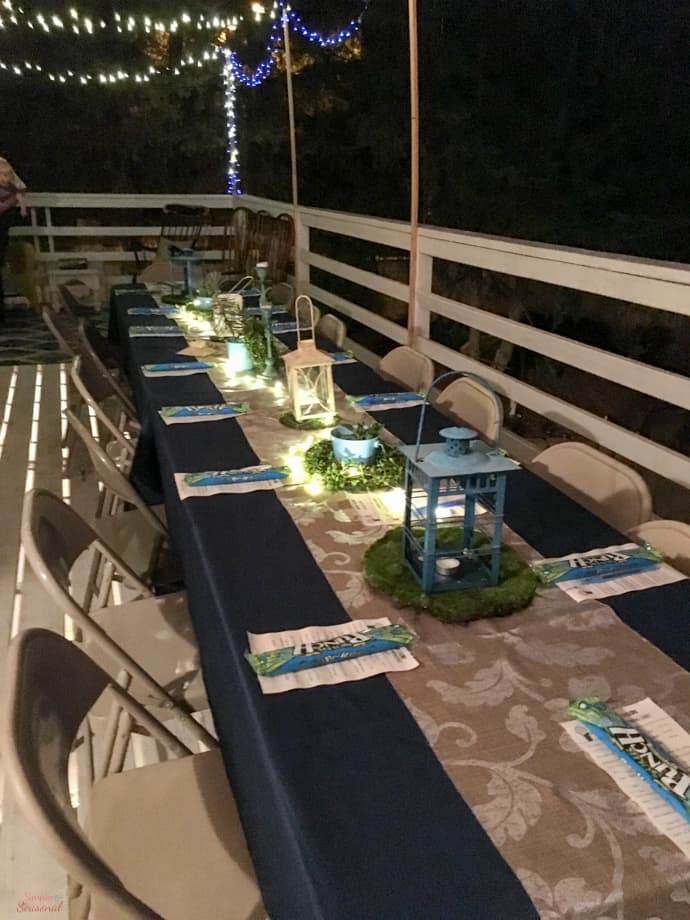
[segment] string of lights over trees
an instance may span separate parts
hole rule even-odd
[[[421,151],[421,221],[522,238],[690,261],[687,205],[690,195],[690,168],[685,124],[690,101],[686,51],[690,45],[690,11],[675,0],[602,5],[562,0],[473,0],[472,4],[419,0]],[[8,65],[40,64],[44,74],[0,72],[0,146],[35,191],[220,192],[227,181],[224,56],[203,59],[213,49],[232,48],[245,81],[258,78],[278,12],[267,2],[259,13],[248,0],[118,0],[78,0],[75,20],[64,0],[12,0],[15,14],[0,4],[0,60]],[[371,0],[358,31],[336,48],[321,51],[294,27],[291,32],[301,199],[302,203],[405,219],[409,212],[409,90],[407,17],[402,0]],[[235,83],[238,158],[242,164],[242,191],[289,201],[290,175],[284,58],[280,46],[259,89]],[[294,13],[324,38],[342,30],[366,8],[360,0],[290,0]],[[68,78],[67,70],[96,77],[84,85]],[[143,79],[116,80],[118,69]],[[64,75],[66,82],[50,81],[45,72]],[[16,15],[20,5],[34,26]]]
[[[308,43],[325,48],[336,48],[353,38],[359,29],[365,4],[357,18],[349,21],[343,28],[326,34],[307,25],[299,14],[283,0],[276,0],[268,10],[262,3],[252,2],[249,16],[238,13],[220,15],[214,12],[198,12],[191,14],[185,10],[174,16],[158,17],[153,13],[138,13],[109,10],[88,14],[74,6],[61,13],[28,10],[10,0],[0,3],[0,30],[14,32],[23,30],[80,44],[92,51],[98,36],[117,36],[136,40],[143,54],[149,61],[147,66],[133,69],[127,65],[84,69],[76,65],[56,67],[53,58],[0,60],[0,70],[10,76],[42,78],[57,84],[97,85],[107,88],[124,83],[145,84],[160,76],[185,76],[191,68],[203,69],[222,61],[227,165],[226,187],[229,194],[242,194],[237,115],[237,85],[258,88],[266,81],[280,59],[286,33],[295,33]],[[231,40],[245,22],[262,24],[265,18],[272,22],[261,60],[254,65],[244,65]],[[213,41],[198,49],[200,36],[208,41],[209,32]]]

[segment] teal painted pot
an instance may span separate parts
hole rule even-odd
[[[227,346],[228,368],[229,372],[239,373],[251,370],[253,365],[248,348],[244,342],[235,342],[227,341]]]
[[[332,430],[331,438],[334,456],[337,461],[356,465],[368,465],[374,461],[379,442],[377,437],[361,440],[353,440],[337,436],[346,430],[339,426]]]

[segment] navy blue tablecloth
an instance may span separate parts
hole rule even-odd
[[[163,425],[155,410],[163,405],[217,402],[220,395],[206,375],[177,378],[144,378],[138,368],[144,363],[173,359],[183,340],[125,339],[131,294],[116,296],[116,321],[129,354],[132,385],[142,422],[141,468],[157,463],[171,532],[184,565],[191,613],[198,639],[205,680],[227,770],[234,790],[268,911],[274,920],[310,920],[492,918],[536,917],[532,903],[444,772],[419,729],[386,678],[264,697],[244,659],[247,631],[260,632],[342,622],[347,616],[285,509],[273,493],[261,492],[180,502],[171,474],[248,465],[259,461],[235,420],[186,427]],[[545,555],[553,555],[622,542],[622,536],[528,470],[512,475],[505,516],[509,526]],[[690,646],[682,619],[690,604],[690,581],[615,598],[609,602],[623,620],[685,667],[690,666]],[[397,389],[360,363],[334,367],[335,382],[351,395]],[[414,441],[419,411],[407,409],[378,413],[376,417],[405,442]],[[430,409],[423,440],[435,440],[445,417]]]
[[[243,658],[249,631],[261,632],[343,622],[348,616],[275,493],[263,492],[179,501],[172,473],[244,466],[259,461],[234,420],[188,426],[165,426],[155,411],[162,405],[218,402],[221,396],[206,375],[172,378],[144,378],[139,365],[173,358],[178,341],[122,338],[129,351],[131,380],[145,435],[155,442],[169,527],[184,567],[190,609],[198,640],[205,681],[226,767],[236,798],[268,912],[274,920],[430,920],[434,918],[535,918],[537,913],[524,890],[452,784],[412,717],[386,677],[275,696],[262,696],[255,676]],[[130,294],[115,297],[121,327],[126,327]]]

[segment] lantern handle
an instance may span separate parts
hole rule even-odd
[[[252,275],[246,275],[233,285],[229,292],[230,293],[240,292],[246,289],[249,284],[253,283],[254,279]]]
[[[308,295],[302,294],[297,297],[295,301],[295,313],[297,330],[297,346],[299,347],[301,340],[300,329],[301,323],[300,325],[299,303],[304,299],[309,305],[311,332],[312,333],[311,338],[313,342],[315,340],[314,305],[312,300]]]
[[[441,374],[434,379],[425,394],[421,409],[416,441],[414,461],[418,462],[424,420],[430,394],[436,385],[441,381],[451,376],[464,377],[474,379],[488,389],[494,397],[499,410],[499,433],[503,423],[503,407],[501,402],[498,398],[494,389],[485,379],[478,375],[471,372],[456,370],[451,370]]]

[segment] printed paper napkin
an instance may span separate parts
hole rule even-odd
[[[289,469],[285,467],[273,467],[265,464],[231,470],[215,471],[206,471],[198,473],[175,473],[175,480],[181,500],[193,497],[207,497],[217,494],[238,494],[261,490],[273,490],[283,485],[289,476]]]
[[[329,626],[314,626],[301,629],[259,634],[248,633],[250,660],[268,662],[271,676],[267,675],[263,666],[259,666],[258,680],[264,694],[272,694],[293,690],[360,680],[389,671],[412,670],[419,664],[408,648],[413,635],[403,628],[392,624],[388,618],[353,621]],[[299,658],[309,659],[319,666],[302,669],[283,668],[282,665],[295,660],[295,651]],[[371,653],[351,658],[347,651],[348,647],[352,651],[363,650]],[[380,638],[395,641],[379,643]]]
[[[132,307],[127,310],[128,315],[132,316],[155,315],[170,316],[174,315],[177,311],[175,307],[172,306],[168,307]]]
[[[177,325],[169,326],[131,326],[129,330],[129,337],[180,337],[184,335]]]
[[[355,397],[350,395],[348,398],[352,405],[366,411],[381,411],[391,409],[405,408],[423,405],[424,397],[416,392],[402,392],[375,394],[371,394]]]
[[[245,316],[249,317],[262,315],[261,308],[258,306],[243,307],[243,312]],[[286,306],[273,306],[272,311],[272,316],[274,317],[278,315],[290,315]]]
[[[272,323],[271,327],[271,331],[275,334],[288,333],[297,331],[297,322],[293,320],[294,321],[281,321]],[[303,331],[311,330],[311,325],[301,324],[299,329]]]
[[[341,364],[356,363],[357,359],[348,351],[334,351],[329,353],[335,364]]]
[[[226,418],[232,418],[245,414],[249,411],[249,405],[245,403],[224,403],[217,404],[194,406],[174,406],[164,407],[159,410],[159,415],[167,425],[178,423],[203,422],[220,420]]]
[[[183,376],[198,373],[206,372],[215,366],[211,363],[200,361],[191,361],[189,362],[168,362],[143,365],[142,370],[143,374],[148,377],[167,376]]]

